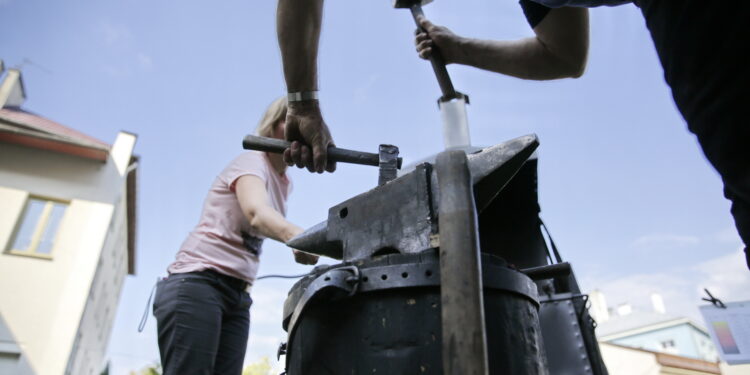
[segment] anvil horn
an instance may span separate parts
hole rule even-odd
[[[480,212],[487,207],[513,177],[533,153],[540,143],[535,133],[513,139],[509,141],[487,148],[478,153],[469,155],[468,162],[471,173],[477,211]]]
[[[324,221],[310,228],[294,237],[286,243],[289,247],[309,253],[328,257],[339,260],[343,258],[343,248],[340,241],[328,241],[327,237],[328,231],[328,222]]]

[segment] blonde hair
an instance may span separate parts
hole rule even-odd
[[[256,129],[257,135],[265,137],[273,137],[275,127],[279,122],[280,120],[285,119],[287,111],[287,101],[286,96],[282,96],[272,102],[267,109]]]

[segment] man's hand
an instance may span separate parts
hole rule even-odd
[[[315,255],[293,249],[294,258],[297,263],[305,265],[315,265],[318,261],[319,257]]]
[[[415,37],[416,49],[420,57],[428,60],[432,53],[434,46],[439,48],[439,49],[446,64],[459,62],[461,52],[460,47],[462,38],[458,36],[445,27],[432,24],[431,22],[422,16],[419,16],[418,21],[421,27],[417,32]]]
[[[334,144],[328,128],[322,117],[317,99],[300,102],[289,102],[287,111],[285,137],[291,144],[290,148],[286,149],[283,156],[285,162],[289,165],[295,165],[300,168],[306,168],[311,172],[323,173],[323,171],[334,172],[337,164],[327,159],[327,149]]]

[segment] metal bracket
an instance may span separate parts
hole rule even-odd
[[[309,284],[307,288],[296,304],[286,327],[289,327],[289,337],[291,337],[297,320],[304,311],[307,305],[316,299],[316,297],[321,297],[326,290],[333,292],[327,296],[329,300],[333,300],[347,296],[352,296],[357,290],[359,284],[360,276],[359,269],[355,266],[351,265],[346,267],[332,268],[319,276]],[[337,291],[342,293],[336,293]]]
[[[287,352],[287,343],[285,342],[281,342],[277,350],[277,361],[280,360],[280,356],[283,355],[285,355]]]

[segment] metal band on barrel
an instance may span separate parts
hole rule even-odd
[[[305,287],[303,294],[296,297],[289,296],[285,302],[283,327],[291,337],[298,317],[305,308],[307,304],[320,290],[330,288],[337,289],[346,294],[364,293],[390,289],[422,287],[440,287],[440,270],[439,263],[431,262],[429,263],[410,263],[382,266],[356,267],[351,266],[339,267],[333,267],[318,275],[306,276],[316,278]],[[524,297],[538,308],[540,303],[536,285],[530,278],[522,273],[506,267],[489,264],[485,261],[482,265],[483,285],[485,289],[499,290],[513,293]],[[356,275],[353,279],[347,276]],[[356,272],[351,271],[356,268]]]

